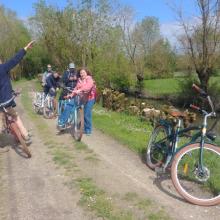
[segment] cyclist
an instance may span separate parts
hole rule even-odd
[[[50,64],[48,64],[47,67],[47,71],[45,71],[42,77],[42,86],[44,87],[46,84],[46,78],[52,74],[52,68]]]
[[[45,98],[48,93],[52,98],[53,96],[53,103],[55,107],[55,111],[57,107],[57,103],[55,97],[56,97],[56,93],[58,89],[60,86],[60,76],[58,72],[56,71],[54,71],[53,73],[46,78],[46,84],[44,88]]]
[[[88,99],[84,107],[84,119],[85,123],[84,128],[84,133],[88,135],[90,135],[92,131],[92,108],[95,102],[95,86],[94,81],[91,76],[91,73],[86,69],[84,68],[80,70],[80,78],[79,78],[76,86],[72,93],[66,96],[66,98],[72,98],[76,95],[83,92],[88,94]],[[72,99],[67,103],[66,107],[60,117],[59,123],[58,125],[60,129],[66,128],[65,127],[65,125],[68,119],[72,109],[75,106],[74,99]]]
[[[27,50],[31,48],[34,42],[35,41],[31,41],[13,57],[11,59],[4,63],[0,62],[0,105],[4,107],[7,111],[14,119],[15,120],[17,125],[26,141],[27,145],[31,143],[30,136],[28,133],[21,120],[14,108],[16,104],[13,100],[13,91],[11,83],[10,72],[10,70],[14,68],[23,58],[26,54]],[[3,110],[4,109],[0,109],[0,132],[4,132],[5,130],[5,116]]]
[[[78,74],[75,68],[75,64],[74,63],[70,63],[69,65],[69,69],[68,70],[64,72],[62,79],[63,86],[67,87],[71,90],[73,90],[75,87],[77,83],[78,78]],[[64,98],[68,93],[68,91],[64,90],[63,91],[60,96],[59,100],[63,100]]]

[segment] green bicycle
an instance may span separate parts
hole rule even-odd
[[[209,95],[197,86],[193,85],[194,89],[199,92],[202,97],[206,98],[212,112],[208,112],[194,105],[191,105],[192,108],[200,112],[203,116],[203,122],[201,126],[194,126],[182,129],[182,122],[185,114],[177,111],[169,113],[176,118],[177,122],[176,126],[165,120],[161,120],[156,124],[147,147],[146,156],[146,164],[158,173],[162,173],[166,172],[167,168],[171,168],[171,176],[174,186],[180,195],[184,197],[188,202],[203,206],[208,206],[220,204],[220,148],[214,144],[215,135],[208,131],[207,130],[207,122],[210,117],[216,117],[214,106]],[[181,146],[178,146],[180,137],[186,137],[191,139],[187,143]],[[192,135],[188,134],[193,131],[196,133]]]

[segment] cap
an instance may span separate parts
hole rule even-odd
[[[51,65],[49,64],[48,63],[47,68],[51,68]]]
[[[69,66],[70,70],[72,68],[75,68],[75,64],[74,63],[70,63]]]

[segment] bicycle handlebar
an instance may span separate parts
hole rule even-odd
[[[193,83],[192,88],[195,90],[203,97],[207,98],[207,99],[212,111],[211,114],[212,112],[212,116],[216,116],[216,115],[213,103],[209,95],[203,90],[195,84],[194,85]],[[207,114],[208,114],[207,112],[199,107],[194,105],[190,105],[191,108],[196,110],[202,113]]]
[[[11,99],[5,102],[0,104],[0,108],[4,108],[6,106],[16,98],[20,93],[19,91],[15,92],[14,90],[13,93],[13,94]]]

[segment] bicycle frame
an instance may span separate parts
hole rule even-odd
[[[75,103],[74,107],[73,107],[67,122],[67,124],[71,124],[76,119],[77,115],[77,111],[79,108],[83,108],[85,106],[81,103],[80,102],[80,96],[78,95],[77,94],[74,98],[74,103]],[[65,107],[69,101],[70,100],[59,100],[58,111],[58,115],[60,116],[62,112],[62,109],[65,109]],[[75,125],[76,127],[76,122]]]
[[[161,142],[165,140],[166,139],[170,141],[170,145],[168,148],[167,156],[168,155],[163,168],[166,169],[169,164],[171,163],[174,156],[178,151],[190,144],[199,142],[200,144],[199,166],[201,169],[203,166],[203,149],[206,138],[209,140],[211,139],[207,136],[206,130],[207,128],[207,118],[213,115],[212,114],[212,113],[209,114],[207,113],[204,118],[202,126],[194,126],[182,129],[181,130],[182,123],[182,119],[176,119],[178,120],[176,129],[172,128],[171,124],[165,120],[160,120],[159,124],[163,125],[164,126],[168,129],[169,135],[162,140],[161,141]],[[178,146],[179,140],[180,137],[186,135],[187,137],[186,133],[190,131],[197,131],[195,130],[200,130],[194,134],[188,142],[181,146]],[[197,139],[201,138],[200,139],[200,140]]]

